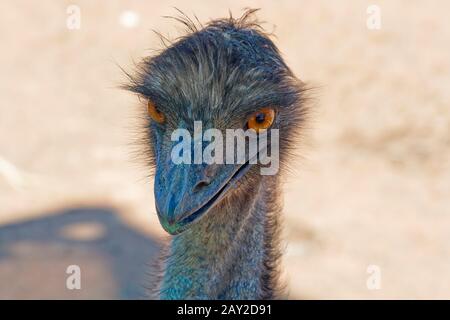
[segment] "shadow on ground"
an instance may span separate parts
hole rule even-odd
[[[16,298],[25,299],[71,299],[75,298],[98,299],[110,298],[115,299],[145,298],[145,286],[149,286],[149,275],[151,262],[157,257],[159,242],[130,228],[119,219],[115,209],[98,207],[82,207],[80,208],[71,208],[45,215],[45,217],[0,227],[0,299]],[[69,276],[66,272],[68,265],[78,265],[81,270],[81,290],[68,290],[65,282]]]

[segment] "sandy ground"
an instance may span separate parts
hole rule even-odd
[[[217,4],[199,1],[169,1],[2,1],[0,13],[1,64],[0,91],[0,298],[138,298],[143,295],[148,265],[156,255],[164,234],[155,216],[151,181],[146,178],[147,169],[132,159],[130,141],[135,137],[137,98],[115,88],[123,78],[117,64],[129,68],[133,59],[138,60],[160,46],[151,30],[156,29],[171,36],[179,35],[179,27],[161,16],[175,14],[173,5],[196,15],[203,21],[227,15],[228,9],[238,15],[244,7],[262,7],[259,17],[267,22],[264,27],[277,35],[276,42],[294,71],[303,80],[318,88],[310,140],[285,187],[286,278],[291,298],[450,298],[450,26],[448,1],[226,1]],[[73,264],[80,265],[82,272],[82,290],[66,290],[66,267]],[[81,8],[81,30],[69,30],[66,26],[66,7],[73,2]],[[382,9],[381,30],[368,30],[366,8],[373,2]],[[125,27],[118,18],[126,10],[132,10],[141,17],[136,26]],[[379,274],[380,287],[366,286]]]

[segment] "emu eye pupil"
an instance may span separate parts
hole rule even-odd
[[[265,121],[265,114],[263,113],[258,113],[255,117],[256,122],[261,124],[262,123],[266,122]]]
[[[249,129],[252,129],[258,132],[261,130],[267,129],[272,125],[275,118],[275,111],[273,108],[268,107],[264,108],[263,108],[258,111],[254,113],[248,118],[247,125]]]
[[[147,111],[149,116],[156,122],[162,124],[160,123],[164,123],[165,119],[165,117],[163,113],[159,111],[157,107],[152,101],[148,100],[147,107]]]

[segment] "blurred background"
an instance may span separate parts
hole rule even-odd
[[[291,299],[344,298],[380,299],[413,298],[450,298],[450,26],[448,1],[365,0],[341,1],[188,1],[14,1],[2,1],[0,13],[0,93],[0,298],[140,298],[149,284],[147,274],[165,236],[155,214],[152,185],[147,168],[133,158],[131,142],[136,136],[138,102],[136,97],[116,88],[124,79],[118,65],[130,70],[134,62],[162,47],[152,28],[172,38],[182,33],[180,25],[161,16],[177,14],[175,6],[190,15],[195,13],[202,22],[228,15],[228,10],[238,17],[246,7],[262,8],[258,15],[266,30],[275,34],[274,40],[297,76],[317,89],[312,127],[303,158],[296,161],[297,172],[288,177],[285,187],[285,278]],[[68,265],[79,265],[82,273],[82,290],[67,290]],[[367,28],[369,5],[376,5],[381,14],[380,29]],[[80,29],[67,24],[74,11],[68,9],[71,4],[79,8]]]

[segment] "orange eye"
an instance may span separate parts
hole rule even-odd
[[[148,115],[156,122],[162,124],[160,123],[164,123],[165,119],[165,117],[163,113],[158,110],[156,106],[152,101],[148,100],[147,109]]]
[[[254,129],[258,133],[260,129],[261,130],[269,128],[272,124],[275,118],[275,112],[273,109],[269,108],[264,108],[260,110],[251,115],[249,119],[248,120],[248,128],[250,129]]]

